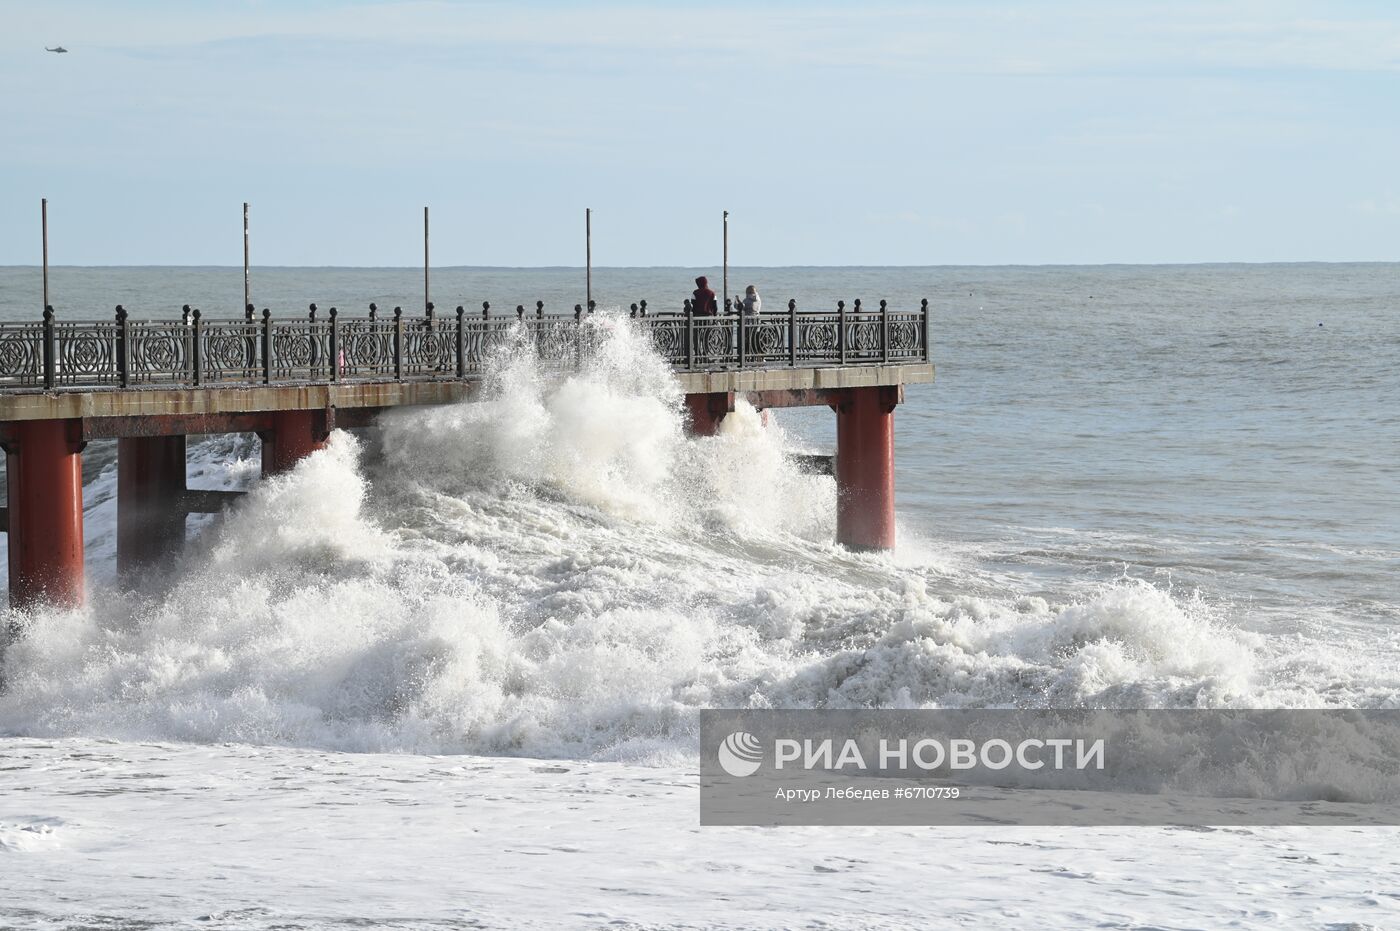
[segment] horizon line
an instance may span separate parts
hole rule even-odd
[[[1336,265],[1397,265],[1400,260],[1359,259],[1355,260],[1324,260],[1304,259],[1262,261],[1224,260],[1169,262],[1040,262],[905,264],[815,264],[765,265],[730,264],[729,269],[870,269],[1045,268],[1090,268],[1256,266]],[[48,269],[227,269],[242,271],[243,265],[192,263],[110,264],[51,264]],[[587,265],[428,265],[432,270],[520,271],[586,270]],[[282,269],[365,270],[402,270],[421,271],[424,265],[314,265],[250,264],[249,269],[278,270]],[[655,265],[593,265],[592,270],[703,270],[722,267],[722,265]],[[0,269],[43,269],[43,264],[0,264]]]

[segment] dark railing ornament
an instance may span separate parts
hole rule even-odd
[[[505,324],[521,323],[544,362],[580,365],[598,336],[582,327],[587,305],[574,304],[572,314],[546,315],[543,301],[535,301],[535,312],[525,324],[525,305],[516,305],[517,321],[490,316],[490,302],[482,302],[480,319],[459,305],[454,335],[444,331],[451,323],[432,316],[406,318],[396,306],[392,324],[377,317],[377,305],[370,304],[370,317],[342,318],[333,307],[329,318],[312,303],[303,319],[274,320],[269,308],[255,318],[205,321],[199,311],[185,304],[174,319],[139,321],[120,306],[114,319],[58,323],[53,307],[46,307],[43,323],[0,325],[0,375],[6,386],[56,388],[87,387],[132,389],[154,384],[197,385],[328,383],[370,379],[467,378],[480,374],[491,351],[507,336]],[[650,314],[645,300],[626,305],[634,326],[644,329],[656,351],[680,371],[769,366],[902,364],[931,358],[931,323],[927,298],[912,312],[892,310],[889,300],[880,299],[878,314],[859,301],[837,303],[836,312],[800,313],[796,300],[787,301],[786,315],[739,315],[733,324],[722,317],[696,315],[694,301],[686,299],[681,313]]]
[[[372,322],[376,321],[378,308],[377,309],[377,304],[372,302],[369,306],[369,320]]]
[[[594,313],[596,309],[596,301],[590,299],[587,303],[587,310],[590,315]]]

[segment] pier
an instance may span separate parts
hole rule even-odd
[[[515,340],[534,350],[547,368],[563,373],[578,365],[596,336],[592,303],[556,315],[539,303],[506,311],[458,306],[453,314],[382,312],[374,304],[367,315],[342,314],[335,308],[288,317],[247,306],[243,317],[209,319],[187,305],[178,319],[136,320],[122,306],[107,320],[68,321],[47,306],[39,322],[0,323],[0,443],[6,451],[8,499],[0,514],[0,528],[9,533],[10,603],[18,608],[38,604],[78,605],[85,597],[81,452],[90,439],[118,439],[118,570],[125,576],[170,559],[184,544],[186,514],[220,511],[236,493],[186,488],[185,444],[188,435],[255,431],[262,440],[262,474],[282,473],[325,444],[332,429],[368,426],[377,414],[392,407],[472,401],[494,351]],[[800,309],[790,300],[785,311],[755,315],[649,312],[645,300],[630,306],[631,321],[672,366],[685,393],[689,428],[696,436],[712,435],[740,397],[759,409],[826,405],[836,413],[837,542],[854,549],[880,550],[894,547],[894,413],[907,385],[932,382],[928,301],[915,308],[869,307],[859,301],[821,310]]]

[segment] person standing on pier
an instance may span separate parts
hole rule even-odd
[[[746,287],[746,293],[742,300],[737,302],[741,308],[743,314],[748,315],[756,315],[761,313],[761,299],[757,291],[755,286],[751,284]]]
[[[718,308],[716,294],[708,285],[708,279],[704,275],[694,279],[697,287],[693,294],[692,313],[698,316],[714,316],[718,314]]]

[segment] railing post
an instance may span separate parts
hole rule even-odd
[[[587,303],[587,310],[590,315],[593,314],[596,308],[596,301],[590,299]]]
[[[43,314],[42,341],[41,349],[43,370],[42,374],[44,389],[52,389],[56,387],[56,356],[55,311],[51,305],[46,305]]]
[[[264,308],[262,314],[262,328],[261,332],[262,354],[262,365],[263,383],[268,384],[272,383],[273,363],[273,355],[272,322],[270,308]]]
[[[191,349],[190,355],[193,386],[200,386],[202,379],[202,334],[201,311],[197,308],[192,311]]]
[[[395,306],[394,313],[393,347],[394,369],[394,380],[402,380],[403,374],[403,323],[401,306]]]
[[[184,358],[185,362],[185,369],[181,374],[181,382],[188,381],[185,376],[189,374],[192,368],[192,357],[189,330],[192,307],[188,304],[183,304],[181,322],[184,329],[182,336],[182,342],[186,350]]]
[[[630,305],[630,309],[629,318],[634,319],[638,316],[638,304],[634,302]]]
[[[490,331],[491,327],[489,314],[490,310],[490,303],[487,301],[482,301],[482,322],[481,337],[478,343],[477,363],[479,367],[484,358],[490,345]]]
[[[853,337],[860,332],[861,320],[860,315],[862,311],[861,307],[862,303],[861,298],[856,298],[853,302],[854,321],[851,327]],[[860,351],[863,347],[857,346],[849,347]],[[859,342],[856,338],[850,342]]]
[[[798,333],[796,303],[795,299],[790,299],[788,303],[789,331],[789,363],[791,367],[796,367],[798,356]]]
[[[249,326],[249,334],[247,338],[247,369],[251,372],[257,368],[257,350],[258,338],[251,333],[251,326]],[[245,309],[245,322],[250,325],[255,322],[255,310],[253,304],[246,304]]]
[[[457,323],[456,334],[456,365],[455,370],[457,379],[465,377],[465,348],[466,344],[465,335],[465,307],[459,304],[456,309],[456,319]]]
[[[130,325],[127,313],[122,305],[116,305],[115,314],[118,327],[116,342],[116,364],[119,386],[123,388],[130,387]]]
[[[693,308],[691,302],[687,299],[684,303],[684,308],[686,331],[685,343],[686,351],[686,368],[689,372],[694,370],[694,358],[695,334]]]
[[[536,305],[536,319],[542,319],[544,315],[544,302],[541,300],[537,300]]]
[[[574,310],[575,364],[576,369],[581,367],[584,340],[583,329],[581,321],[582,317],[583,309],[581,304],[576,304]]]
[[[643,298],[639,303],[640,311],[640,315],[644,317],[647,315],[647,301]]]
[[[436,333],[436,325],[434,311],[435,306],[433,302],[429,301],[425,301],[425,316],[423,328],[425,332],[431,336]],[[440,363],[440,349],[438,349],[439,357],[433,360],[424,360],[431,362],[431,377],[436,377],[436,373],[441,370]],[[436,349],[437,345],[436,340],[432,340],[431,343]]]
[[[923,359],[926,363],[931,357],[930,334],[930,323],[929,316],[928,299],[924,298],[921,302],[921,306],[923,346]]]
[[[736,306],[735,310],[737,314],[737,363],[739,368],[744,368],[746,361],[745,317],[740,306]],[[731,306],[730,300],[726,297],[726,313]]]
[[[315,323],[318,309],[316,303],[310,303],[309,308],[307,333],[308,345],[308,380],[316,381],[316,370],[319,357]]]
[[[341,356],[338,311],[336,307],[332,307],[329,311],[330,330],[328,340],[329,345],[330,381],[335,384],[341,381]]]
[[[844,366],[846,362],[847,351],[846,346],[846,332],[845,301],[838,301],[838,307],[837,342],[839,363]]]
[[[879,303],[880,309],[881,343],[881,358],[883,363],[888,364],[890,360],[889,357],[889,333],[887,299],[881,299]]]
[[[517,306],[517,318],[518,322],[523,322],[523,318],[524,310],[523,304]]]

